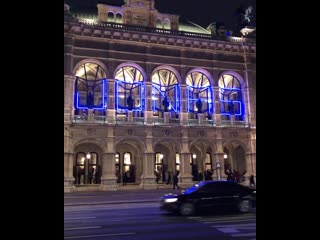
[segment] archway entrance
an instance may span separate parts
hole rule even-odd
[[[75,185],[94,184],[100,184],[101,174],[101,168],[99,163],[99,159],[100,153],[99,148],[92,144],[85,144],[80,146],[76,149],[73,173],[75,180]]]

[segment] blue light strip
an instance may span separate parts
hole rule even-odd
[[[102,107],[93,107],[94,110],[103,110],[107,109],[105,107],[105,96],[106,96],[105,92],[106,86],[106,82],[107,80],[105,79],[100,81],[102,81]],[[86,105],[82,106],[81,107],[80,100],[79,92],[76,92],[76,108],[79,109],[85,109],[85,110],[89,109]]]
[[[128,108],[127,107],[119,107],[119,97],[118,93],[120,92],[119,90],[120,86],[124,91],[123,93],[126,93],[127,90],[126,85],[129,84],[132,86],[135,86],[135,87],[130,88],[132,89],[138,87],[139,87],[139,93],[140,107],[138,108],[136,107],[131,110],[134,111],[142,111],[143,109],[142,92],[143,82],[138,82],[130,83],[120,80],[116,80],[116,88],[117,92],[116,103],[116,107],[117,111],[122,111],[127,112],[128,110]],[[124,84],[125,86],[121,86],[121,84]],[[138,85],[136,86],[134,85]],[[126,104],[124,105],[126,106]]]
[[[191,86],[187,86],[187,97],[188,101],[187,108],[187,112],[195,112],[195,111],[190,109],[190,101],[195,102],[199,99],[197,98],[191,98],[190,96],[194,97],[195,95],[196,97],[197,93],[194,93],[194,89],[203,89],[198,93],[205,91],[206,91],[206,98],[201,98],[202,101],[207,104],[207,109],[202,112],[204,112],[213,113],[214,109],[213,110],[214,102],[213,98],[212,89],[211,90],[210,86],[202,87]]]
[[[174,89],[175,97],[175,102],[173,106],[171,101],[170,100],[169,104],[174,112],[178,112],[180,111],[179,107],[180,105],[179,100],[179,96],[177,96],[177,93],[179,89],[179,86],[177,85],[174,86],[175,90]],[[161,91],[158,85],[157,84],[153,84],[152,86],[155,90],[155,91],[159,92],[160,95],[164,98],[166,97],[165,92]],[[151,100],[153,101],[152,107],[153,111],[157,111],[156,108],[156,101],[155,99]],[[156,97],[156,94],[153,94],[152,97]],[[161,109],[160,104],[159,109],[159,110]]]
[[[234,104],[238,103],[239,105],[239,113],[235,113],[234,115],[241,116],[242,116],[242,109],[241,104],[242,106],[241,101],[235,101],[234,99],[233,104]],[[227,101],[221,100],[221,102],[229,104],[230,102],[231,104],[231,101]],[[221,115],[229,115],[233,115],[228,112],[227,114],[225,111],[225,113],[221,113]]]

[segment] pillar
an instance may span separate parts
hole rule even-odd
[[[149,153],[144,153],[143,158],[143,173],[140,179],[141,179],[140,188],[143,189],[157,189],[158,186],[157,185],[155,181],[156,177],[154,173],[155,166],[154,161],[154,153],[152,152],[147,152]]]
[[[75,190],[75,188],[74,183],[75,179],[73,176],[73,159],[74,155],[73,153],[65,152],[64,155],[64,192],[74,192]]]
[[[116,178],[115,174],[114,153],[103,153],[102,156],[102,172],[101,181],[100,190],[105,191],[113,191],[118,190],[118,187],[116,182],[117,180],[117,176]]]
[[[74,76],[66,75],[64,77],[64,122],[70,122],[73,120],[74,116],[74,110],[73,112],[74,106],[74,92],[75,78]]]

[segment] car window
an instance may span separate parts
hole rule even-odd
[[[184,191],[183,194],[189,194],[194,192],[200,188],[202,188],[202,187],[204,184],[204,182],[199,182],[201,183],[196,184],[189,188]]]

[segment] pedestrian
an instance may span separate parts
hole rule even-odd
[[[173,179],[173,188],[174,190],[176,186],[179,190],[180,188],[180,186],[178,184],[178,178],[179,172],[178,171],[174,174]]]
[[[249,179],[250,183],[250,187],[255,187],[256,186],[255,183],[254,177],[252,174]]]
[[[167,176],[166,182],[167,186],[170,182],[171,184],[171,175],[170,171],[165,172],[167,173],[167,174],[166,178]]]
[[[128,180],[128,176],[127,172],[128,174],[127,170],[123,175],[123,186],[125,186],[127,184]]]

